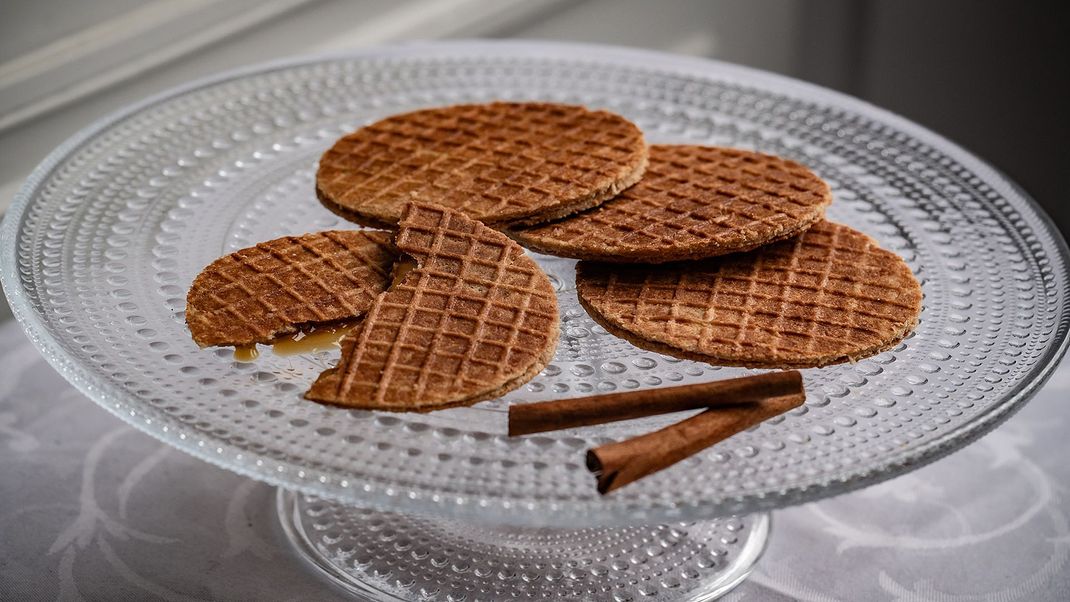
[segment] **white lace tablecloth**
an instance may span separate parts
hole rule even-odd
[[[123,424],[73,389],[43,361],[14,323],[0,325],[0,600],[344,600],[295,556],[276,523],[273,489],[184,455]],[[1064,362],[1050,382],[1025,409],[991,434],[952,456],[892,481],[851,494],[774,513],[771,543],[751,578],[727,597],[731,600],[926,600],[957,601],[1070,600],[1070,364]]]

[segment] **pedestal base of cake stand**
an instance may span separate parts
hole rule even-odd
[[[276,500],[282,528],[300,554],[334,584],[362,598],[374,600],[438,600],[461,601],[537,600],[646,601],[676,600],[705,601],[720,597],[745,580],[766,545],[770,523],[768,513],[677,524],[571,529],[520,527],[491,527],[454,520],[429,518],[362,509],[280,489]]]

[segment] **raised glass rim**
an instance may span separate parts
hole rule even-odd
[[[1052,271],[1065,287],[1070,281],[1070,250],[1054,222],[1024,190],[975,155],[942,136],[893,113],[856,98],[792,78],[719,61],[604,45],[557,42],[463,40],[396,44],[339,53],[311,55],[262,63],[203,78],[158,94],[101,118],[61,144],[41,162],[18,191],[0,226],[0,280],[16,320],[45,359],[79,391],[131,425],[191,455],[242,475],[282,487],[378,509],[465,518],[482,522],[528,524],[551,521],[555,524],[585,526],[695,519],[781,508],[836,495],[890,479],[940,458],[986,434],[1013,414],[1047,381],[1070,344],[1070,301],[1063,299],[1053,345],[1014,389],[966,424],[920,446],[889,456],[879,468],[826,475],[822,481],[785,489],[773,494],[740,494],[720,501],[690,500],[685,508],[664,502],[633,509],[627,517],[585,506],[583,511],[570,511],[568,502],[491,499],[485,504],[457,503],[454,495],[412,497],[382,483],[355,483],[349,487],[323,486],[297,464],[272,460],[282,471],[226,460],[245,451],[228,444],[191,437],[177,439],[164,433],[165,421],[144,422],[134,410],[122,411],[130,397],[85,369],[64,350],[33,309],[17,275],[17,235],[39,187],[66,158],[109,127],[155,105],[198,90],[243,77],[320,62],[344,59],[494,56],[505,58],[543,58],[648,68],[784,90],[792,95],[853,111],[893,127],[955,159],[1008,200],[1039,236],[1052,261]]]

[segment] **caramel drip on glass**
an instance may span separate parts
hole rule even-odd
[[[353,323],[322,326],[281,337],[271,344],[272,352],[276,355],[283,357],[336,349],[340,348],[340,340],[357,326]],[[261,355],[256,344],[235,347],[234,354],[234,360],[242,362],[250,362],[255,360]]]

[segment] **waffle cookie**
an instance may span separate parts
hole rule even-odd
[[[577,106],[543,103],[495,103],[427,109],[393,116],[359,129],[337,141],[321,158],[316,178],[317,196],[330,209],[348,219],[367,225],[392,227],[399,220],[404,203],[411,201],[433,202],[489,224],[534,223],[559,218],[597,205],[638,181],[646,165],[647,149],[640,129],[621,116],[605,111],[593,111]]]
[[[803,165],[778,157],[734,149],[686,145],[651,145],[649,163],[642,180],[613,199],[593,209],[549,223],[509,230],[509,234],[523,245],[543,253],[575,258],[610,262],[653,263],[703,258],[748,250],[798,234],[820,219],[832,198],[828,185]]]
[[[301,328],[359,317],[372,306],[374,298],[389,286],[391,268],[397,255],[386,232],[327,231],[295,237],[283,237],[232,253],[214,261],[197,276],[188,293],[185,317],[194,340],[200,346],[247,345],[270,342],[282,336],[295,333]]]
[[[517,244],[500,233],[453,210],[427,204],[411,203],[405,206],[396,240],[396,247],[418,263],[397,284],[378,297],[360,326],[342,341],[342,357],[337,367],[322,373],[305,397],[316,401],[355,408],[395,411],[427,411],[471,404],[503,395],[535,376],[553,357],[558,336],[558,316],[555,292],[548,278]]]
[[[856,360],[893,347],[915,327],[921,308],[922,290],[910,269],[898,255],[882,249],[869,237],[848,227],[822,220],[798,237],[747,253],[699,261],[651,266],[580,262],[577,267],[577,288],[580,301],[592,317],[611,332],[640,347],[667,354],[716,364],[774,368],[813,367]]]

